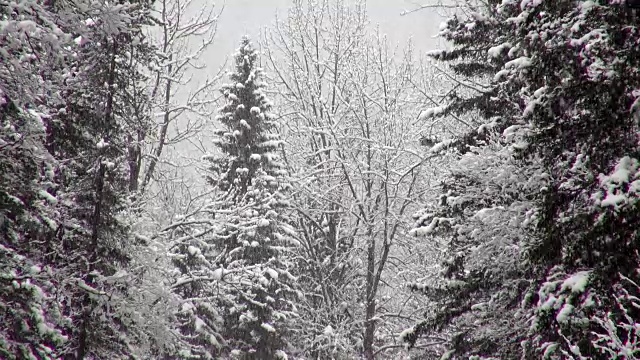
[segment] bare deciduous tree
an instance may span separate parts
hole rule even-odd
[[[334,356],[349,346],[369,359],[391,347],[382,348],[383,340],[377,337],[377,328],[386,326],[380,312],[402,316],[401,283],[388,282],[387,266],[395,261],[396,245],[409,245],[405,234],[419,186],[425,175],[419,172],[426,160],[420,150],[419,133],[415,120],[424,101],[412,82],[417,70],[412,64],[413,56],[410,46],[403,54],[392,51],[384,36],[369,31],[363,3],[350,7],[341,1],[296,1],[286,20],[278,23],[266,39],[266,57],[271,74],[280,92],[278,101],[283,110],[283,130],[287,143],[287,160],[297,188],[298,225],[302,230],[303,250],[300,267],[307,270],[303,277],[308,282],[307,305],[313,317],[307,338],[309,355],[318,357]],[[324,318],[318,316],[318,309],[330,309]],[[357,337],[347,333],[354,331],[362,334]],[[340,339],[331,343],[328,338]],[[335,334],[340,329],[346,333]]]
[[[205,67],[200,61],[200,57],[213,43],[216,34],[218,19],[220,13],[215,6],[199,7],[191,0],[183,1],[163,0],[158,3],[154,20],[157,26],[150,29],[150,38],[154,39],[154,44],[157,48],[159,61],[155,67],[150,69],[151,73],[145,85],[151,99],[153,108],[144,110],[152,113],[156,126],[143,134],[138,134],[138,144],[147,143],[146,148],[140,151],[133,165],[131,188],[145,194],[155,174],[156,168],[163,163],[163,156],[167,147],[179,145],[184,150],[193,137],[204,129],[206,121],[213,113],[213,105],[217,101],[214,86],[220,74],[200,82],[193,76],[204,71]]]

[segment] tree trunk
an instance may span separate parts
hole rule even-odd
[[[363,343],[364,356],[366,360],[373,360],[374,356],[373,343],[374,345],[375,323],[373,319],[376,310],[375,297],[375,252],[376,246],[371,224],[368,231],[369,243],[367,251],[367,263],[366,286],[366,299],[365,322],[364,340]]]
[[[162,153],[166,140],[169,123],[171,120],[170,115],[172,82],[171,79],[173,75],[173,67],[172,63],[173,57],[173,53],[170,53],[167,58],[169,65],[167,66],[166,73],[167,78],[166,80],[164,97],[163,102],[164,113],[163,118],[163,122],[160,128],[158,136],[158,142],[157,146],[153,152],[143,179],[141,187],[141,192],[144,192],[152,177],[156,166]],[[169,37],[171,36],[168,32],[167,26],[163,24],[163,46],[162,50],[166,53],[169,49]],[[166,24],[166,12],[167,8],[165,3],[163,3],[162,12],[162,21]],[[161,79],[159,72],[157,81]]]
[[[95,179],[94,188],[95,193],[93,213],[91,217],[91,225],[90,252],[88,268],[83,280],[89,286],[93,287],[95,284],[93,271],[98,260],[98,251],[100,228],[103,210],[103,195],[105,183],[106,167],[103,161],[103,155],[100,154],[97,160],[99,164],[99,169]],[[91,321],[90,317],[93,310],[93,305],[89,294],[84,294],[82,303],[84,308],[81,323],[81,328],[78,341],[78,348],[76,355],[76,360],[83,360],[87,354],[88,342],[88,330]],[[116,64],[115,59],[118,46],[114,43],[110,61],[110,69],[108,81],[108,87],[109,91],[107,97],[103,126],[108,129],[109,124],[112,120]],[[109,133],[105,133],[103,137],[109,144],[110,140]],[[104,131],[104,129],[98,129],[98,131]]]
[[[140,167],[139,167],[141,154],[139,142],[136,142],[130,134],[127,138],[128,144],[128,152],[129,180],[129,191],[133,193],[138,190],[138,183],[140,172]]]

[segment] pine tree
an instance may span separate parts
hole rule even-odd
[[[262,71],[258,66],[258,54],[245,36],[235,56],[235,71],[230,74],[231,83],[223,86],[221,90],[226,101],[217,119],[226,127],[216,132],[217,138],[215,143],[222,153],[222,157],[210,157],[211,165],[210,182],[218,193],[215,203],[215,221],[217,225],[207,241],[193,241],[181,247],[182,255],[175,257],[182,274],[203,274],[184,279],[189,282],[188,287],[181,286],[184,296],[192,299],[183,332],[196,338],[200,356],[205,357],[228,355],[251,359],[285,358],[290,350],[287,340],[288,325],[296,315],[294,277],[290,272],[291,247],[296,245],[294,229],[287,222],[288,201],[286,193],[290,188],[276,152],[282,144],[276,131],[271,106],[264,93],[265,84],[261,79]],[[215,266],[213,271],[201,268],[205,265]],[[219,350],[212,346],[222,342]],[[211,286],[211,280],[219,283]],[[215,297],[214,289],[219,295]]]

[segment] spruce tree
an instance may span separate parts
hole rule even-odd
[[[149,59],[142,56],[145,40],[140,28],[148,18],[149,3],[107,5],[90,1],[78,3],[21,3],[12,1],[0,9],[0,119],[2,130],[0,134],[0,319],[4,325],[0,331],[0,357],[9,359],[36,358],[122,358],[131,356],[140,335],[123,300],[127,296],[125,280],[133,279],[124,270],[131,250],[128,225],[123,215],[128,207],[128,195],[124,129],[132,123],[133,105],[127,98],[133,73],[139,74],[139,65]]]
[[[224,259],[220,263],[229,273],[230,282],[238,285],[221,301],[224,308],[224,331],[232,349],[232,353],[239,353],[245,358],[284,358],[288,349],[286,340],[288,325],[295,315],[293,283],[295,279],[289,271],[292,245],[296,244],[293,228],[287,223],[288,200],[286,193],[290,187],[286,178],[287,173],[279,162],[277,152],[281,143],[275,127],[275,118],[271,111],[271,104],[264,93],[266,85],[262,80],[262,71],[258,66],[258,54],[245,36],[235,56],[235,70],[229,77],[231,83],[223,86],[221,90],[227,102],[217,118],[226,128],[217,132],[218,138],[216,144],[225,156],[212,161],[212,181],[221,192],[221,229],[219,237],[223,244]]]
[[[182,244],[175,259],[189,286],[180,286],[183,295],[191,299],[188,311],[183,312],[185,324],[184,333],[194,338],[195,350],[190,356],[233,356],[246,359],[263,359],[286,358],[290,350],[287,338],[288,327],[296,315],[294,277],[291,273],[292,247],[296,245],[295,231],[288,223],[287,174],[278,160],[277,152],[281,145],[270,103],[264,93],[266,85],[261,79],[262,71],[258,66],[258,54],[246,36],[234,56],[235,68],[228,78],[232,81],[221,88],[226,103],[217,119],[225,128],[217,131],[215,143],[222,155],[209,158],[211,163],[209,181],[216,190],[217,195],[212,208],[215,212],[215,227],[201,233],[213,233],[197,240]]]
[[[419,220],[424,226],[415,231],[429,233],[439,224],[450,225],[455,261],[448,261],[446,268],[456,268],[462,280],[451,293],[447,306],[461,322],[453,323],[446,318],[436,319],[435,324],[452,324],[463,331],[453,338],[450,356],[515,357],[518,349],[522,358],[582,359],[638,358],[640,351],[638,328],[639,263],[638,206],[638,161],[639,153],[637,112],[639,75],[638,70],[638,33],[632,12],[617,2],[529,1],[503,1],[464,21],[453,30],[449,24],[445,32],[459,37],[485,23],[495,24],[490,40],[480,54],[485,53],[487,64],[498,64],[490,73],[495,96],[492,100],[506,105],[494,111],[503,121],[499,128],[503,139],[515,139],[511,146],[513,159],[505,163],[492,162],[494,174],[512,173],[513,177],[499,186],[496,196],[473,198],[473,189],[492,189],[484,184],[499,181],[501,176],[456,185],[443,197],[442,208],[454,208],[466,203],[466,209],[480,209],[467,219],[451,216],[435,217],[427,211]],[[513,227],[510,236],[520,261],[515,268],[520,285],[511,289],[508,281],[498,285],[489,299],[501,301],[499,294],[508,294],[501,309],[512,316],[512,322],[503,322],[502,333],[508,335],[513,321],[529,328],[518,337],[494,338],[490,347],[473,341],[492,328],[478,319],[489,303],[483,301],[482,290],[492,290],[491,269],[506,264],[498,256],[480,262],[485,271],[477,274],[469,270],[469,251],[473,253],[496,240],[495,233],[485,233],[487,227],[474,225],[470,220],[488,217],[486,205],[502,204],[501,213],[513,207],[504,203],[505,195],[524,204],[525,215],[493,225]],[[480,237],[481,243],[465,247],[459,241],[465,240],[465,227]],[[532,185],[511,190],[506,186],[520,175],[527,175],[516,183]],[[477,178],[478,170],[463,169],[462,179]],[[474,157],[482,155],[486,150],[464,147]],[[416,331],[406,332],[406,339],[416,341]],[[476,38],[480,44],[485,34],[475,33],[467,39]],[[471,283],[468,279],[479,276],[484,281]],[[424,330],[426,322],[413,330]]]

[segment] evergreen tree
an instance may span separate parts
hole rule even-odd
[[[58,159],[56,196],[59,200],[59,210],[64,219],[55,235],[57,259],[51,259],[63,267],[62,273],[66,278],[67,311],[73,322],[68,349],[76,358],[95,357],[117,358],[126,356],[132,351],[128,335],[133,332],[133,325],[114,300],[126,296],[128,285],[121,276],[129,261],[133,245],[130,241],[129,224],[124,218],[129,206],[129,178],[126,150],[128,146],[126,133],[136,122],[135,109],[129,97],[129,81],[136,76],[137,58],[144,54],[145,39],[141,29],[148,18],[148,3],[117,5],[105,10],[98,4],[88,3],[86,9],[77,16],[85,19],[83,29],[70,28],[76,35],[76,55],[68,61],[69,76],[61,92],[65,101],[64,106],[52,120],[47,129],[49,151]]]
[[[520,299],[523,291],[528,288],[527,269],[522,262],[522,246],[530,236],[531,211],[534,207],[532,194],[540,182],[532,168],[522,166],[513,156],[513,143],[495,133],[488,136],[488,143],[480,147],[472,147],[449,166],[450,170],[438,188],[441,194],[425,209],[417,214],[417,227],[412,231],[414,235],[425,237],[441,249],[439,272],[409,284],[412,289],[425,295],[430,302],[424,319],[403,334],[403,339],[414,345],[420,335],[430,336],[446,334],[450,337],[442,352],[453,359],[477,356],[481,358],[517,358],[521,355],[520,341],[524,340],[527,328],[525,320],[518,315]]]
[[[442,257],[438,273],[410,284],[411,288],[425,295],[431,304],[423,320],[403,333],[403,339],[413,346],[421,335],[447,334],[449,339],[440,352],[450,358],[466,358],[473,355],[482,358],[516,358],[521,354],[520,343],[527,328],[526,322],[518,313],[522,293],[528,287],[527,268],[522,261],[524,241],[530,237],[529,225],[534,221],[533,215],[535,194],[540,183],[539,168],[536,161],[523,159],[519,154],[527,128],[515,117],[522,111],[517,96],[518,82],[500,83],[495,76],[509,59],[509,50],[503,43],[509,41],[508,24],[491,1],[471,10],[468,16],[454,16],[441,31],[441,36],[453,43],[452,49],[433,51],[431,57],[449,63],[451,71],[462,79],[449,94],[445,105],[423,111],[421,119],[426,122],[433,119],[453,121],[463,117],[476,126],[459,129],[457,136],[434,145],[428,152],[451,160],[438,189],[439,193],[427,207],[416,215],[416,228],[412,231],[414,235],[426,237],[441,249]]]
[[[514,47],[518,48],[518,55],[513,61],[521,65],[510,70],[525,84],[521,91],[525,108],[521,116],[533,125],[529,151],[542,159],[545,172],[549,178],[547,186],[543,188],[538,206],[540,215],[537,240],[528,246],[528,256],[536,271],[538,282],[529,297],[533,310],[530,344],[539,357],[581,359],[640,358],[640,310],[638,298],[640,294],[640,207],[638,187],[640,151],[638,113],[640,79],[639,34],[636,17],[619,1],[589,2],[556,1],[516,4],[511,2],[503,4],[501,11],[517,21],[513,21]]]
[[[23,3],[12,2],[0,8],[0,140],[0,323],[0,357],[7,359],[37,358],[54,359],[62,355],[62,346],[68,338],[66,325],[71,320],[63,314],[64,306],[56,295],[60,290],[59,266],[49,261],[51,236],[57,230],[60,217],[56,209],[58,201],[51,193],[55,180],[56,159],[46,149],[46,124],[62,102],[59,93],[62,83],[61,69],[65,62],[65,55],[70,55],[69,47],[73,46],[70,36],[58,27],[69,17],[61,19],[49,7],[35,2]]]
[[[129,309],[124,306],[122,299],[127,297],[125,280],[133,280],[124,274],[131,247],[127,222],[124,218],[128,205],[127,172],[125,158],[125,130],[132,122],[133,106],[127,97],[136,67],[149,59],[140,55],[149,53],[140,27],[148,20],[148,3],[124,3],[109,5],[88,1],[71,5],[66,3],[11,2],[0,9],[0,31],[1,47],[0,86],[1,152],[0,208],[2,288],[0,292],[0,318],[3,322],[0,352],[2,358],[60,358],[73,359],[96,358],[124,358],[131,355],[142,334],[136,328]]]
[[[293,283],[295,279],[289,271],[292,245],[296,245],[294,229],[287,223],[287,209],[289,205],[286,195],[289,188],[286,178],[287,173],[278,161],[277,152],[281,142],[275,128],[275,119],[271,111],[271,104],[264,94],[265,83],[261,81],[261,70],[258,66],[258,54],[245,36],[235,56],[235,70],[229,77],[232,83],[221,87],[227,103],[220,111],[221,115],[217,119],[227,128],[216,133],[219,137],[216,144],[226,156],[212,161],[212,179],[221,193],[221,219],[222,231],[218,234],[224,245],[221,265],[228,271],[231,282],[239,285],[225,298],[221,299],[224,307],[224,330],[233,352],[241,352],[245,358],[271,358],[286,357],[287,345],[287,325],[295,315]]]
[[[182,256],[175,256],[182,273],[190,274],[188,290],[181,290],[188,298],[193,299],[188,313],[192,327],[182,331],[195,337],[203,357],[230,355],[248,359],[286,358],[290,351],[287,339],[288,326],[296,315],[294,277],[290,272],[292,248],[296,243],[294,229],[288,224],[287,215],[289,204],[286,193],[290,189],[276,152],[282,144],[275,130],[275,121],[270,104],[264,93],[265,83],[261,81],[261,70],[258,66],[258,55],[247,38],[243,38],[235,57],[235,71],[230,74],[231,83],[223,86],[221,90],[226,101],[217,119],[226,127],[216,132],[216,144],[224,156],[212,158],[210,182],[217,190],[215,205],[215,227],[208,241],[193,241],[181,247]],[[223,345],[220,349],[207,349],[206,343],[215,345],[219,336]],[[208,284],[212,280],[220,282],[215,287]],[[215,301],[211,301],[214,295],[213,290],[219,293]],[[202,269],[205,264],[215,269]]]
[[[492,162],[498,174],[511,173],[513,178],[494,178],[454,185],[454,193],[444,193],[442,207],[448,209],[467,203],[473,217],[423,215],[418,232],[429,232],[442,223],[452,229],[451,253],[457,255],[444,268],[457,268],[461,280],[449,294],[445,313],[461,320],[453,327],[463,330],[453,337],[451,356],[517,357],[518,344],[522,346],[520,356],[524,358],[579,359],[637,358],[639,354],[638,315],[638,195],[635,184],[638,178],[637,99],[638,77],[637,30],[629,11],[616,2],[605,3],[562,1],[503,1],[460,23],[450,22],[444,33],[455,34],[454,41],[475,39],[482,45],[486,35],[474,31],[483,24],[495,24],[488,43],[478,53],[487,55],[485,63],[497,65],[490,73],[495,102],[505,105],[494,110],[503,125],[498,128],[505,139],[514,138],[511,148],[515,158],[506,162]],[[482,273],[474,273],[470,253],[476,253],[500,238],[469,220],[488,215],[486,205],[501,205],[500,213],[523,201],[525,214],[496,222],[489,229],[509,224],[506,238],[515,246],[512,258],[523,258],[510,269],[517,269],[512,278],[507,271],[496,288],[487,270],[510,263],[498,256],[481,261]],[[490,290],[493,303],[508,293],[502,306],[491,311],[514,315],[512,322],[493,321],[494,329],[478,320],[487,304],[480,291]],[[423,323],[404,335],[413,342],[426,324],[440,326],[452,324],[450,316],[436,317],[434,321]],[[499,186],[496,196],[473,198],[473,189],[489,189],[492,182]],[[528,334],[511,338],[513,322],[529,326]],[[463,170],[462,179],[475,178],[481,173],[474,166]],[[490,342],[476,342],[488,329],[491,336],[504,334]],[[480,243],[469,243],[464,228],[472,229]],[[464,147],[474,158],[487,151]],[[511,189],[514,178],[519,186]],[[482,281],[468,281],[479,276]],[[450,270],[445,277],[452,278]]]
[[[51,162],[43,145],[44,133],[38,117],[25,111],[22,103],[9,100],[9,94],[5,93],[0,96],[0,171],[0,321],[3,325],[0,329],[0,357],[8,360],[32,358],[53,359],[60,355],[59,349],[66,339],[63,325],[66,320],[60,313],[60,305],[55,301],[56,285],[53,275],[57,269],[45,261],[42,240],[55,229],[56,215],[51,206],[57,201],[47,193],[47,182],[51,180]]]

